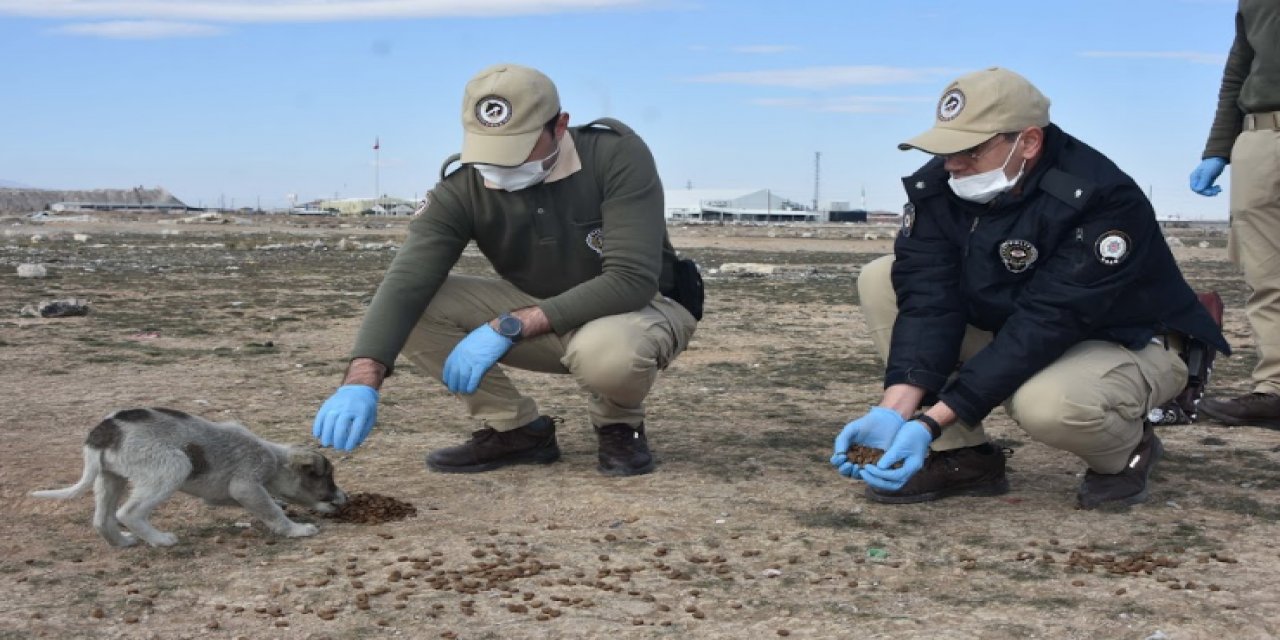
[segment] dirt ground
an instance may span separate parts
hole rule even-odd
[[[150,219],[41,224],[0,218],[0,498],[9,510],[0,541],[0,638],[772,638],[1268,638],[1280,633],[1280,432],[1199,424],[1160,429],[1169,454],[1157,469],[1151,502],[1132,508],[1080,511],[1073,504],[1083,464],[1028,438],[998,409],[987,430],[1010,450],[1012,493],[996,498],[959,498],[910,507],[872,504],[827,465],[833,435],[878,397],[879,371],[853,288],[858,267],[890,249],[890,230],[783,227],[674,227],[673,244],[709,269],[707,314],[690,349],[661,377],[649,401],[648,433],[661,465],[650,475],[625,480],[600,476],[582,397],[569,379],[516,372],[547,414],[563,416],[560,463],[470,475],[430,474],[422,463],[427,450],[459,443],[475,428],[441,386],[405,365],[385,384],[378,425],[363,447],[349,455],[329,454],[347,492],[376,492],[414,503],[416,517],[379,524],[348,524],[294,511],[322,528],[312,539],[275,539],[238,508],[211,508],[180,494],[158,509],[153,522],[181,539],[174,548],[110,548],[91,528],[92,500],[52,501],[27,497],[30,490],[67,486],[78,479],[86,430],[114,409],[167,406],[218,420],[236,420],[279,443],[307,443],[313,413],[337,385],[362,312],[404,232],[404,221],[356,222],[283,217],[188,225]],[[1220,358],[1213,386],[1221,393],[1248,391],[1254,348],[1242,311],[1246,289],[1225,256],[1224,239],[1188,231],[1176,253],[1194,286],[1223,293],[1234,357]],[[23,317],[23,306],[71,296],[91,301],[89,316],[60,318]],[[772,276],[742,277],[718,270],[725,263],[763,263],[783,266]],[[20,263],[43,263],[48,278],[18,278]],[[485,274],[485,261],[468,251],[459,269]]]

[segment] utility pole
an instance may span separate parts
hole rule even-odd
[[[375,205],[381,203],[381,196],[379,178],[379,167],[380,141],[378,137],[375,137],[375,143],[373,147],[375,158],[375,173]]]
[[[820,181],[821,159],[821,152],[819,151],[815,153],[814,180],[813,211],[818,211],[818,206],[820,195]]]

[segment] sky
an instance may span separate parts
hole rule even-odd
[[[1147,190],[1160,217],[1226,219],[1228,168],[1219,197],[1207,198],[1190,192],[1187,178],[1199,161],[1214,114],[1222,70],[1234,33],[1235,0],[1075,0],[1071,2],[915,0],[40,0],[0,0],[0,184],[61,189],[164,187],[191,206],[275,207],[322,198],[385,195],[416,199],[436,182],[442,161],[461,147],[460,101],[466,80],[490,63],[513,62],[538,68],[555,81],[572,125],[608,115],[627,123],[649,143],[666,189],[767,189],[804,204],[834,200],[897,212],[905,200],[900,180],[928,159],[921,151],[900,152],[895,145],[932,126],[937,98],[955,76],[996,65],[1027,76],[1051,101],[1052,121],[1108,156]]]

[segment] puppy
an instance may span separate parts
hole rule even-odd
[[[197,496],[214,505],[240,504],[276,534],[294,538],[317,534],[316,525],[291,522],[273,497],[324,513],[332,513],[348,499],[334,483],[332,465],[322,454],[303,447],[290,447],[266,441],[237,423],[214,423],[176,410],[153,408],[121,410],[108,416],[90,431],[83,449],[84,469],[80,481],[65,489],[33,492],[32,496],[60,499],[79,497],[93,484],[96,500],[93,527],[113,546],[128,547],[141,539],[154,546],[173,546],[178,539],[172,534],[155,529],[147,520],[154,509],[178,490]],[[134,486],[126,502],[119,506],[128,482]],[[121,532],[120,523],[133,533]]]

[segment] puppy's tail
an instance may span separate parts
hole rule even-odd
[[[84,468],[82,476],[75,485],[63,489],[34,491],[30,494],[35,497],[57,499],[70,499],[82,496],[91,488],[96,478],[101,472],[101,453],[87,446],[83,448]]]

